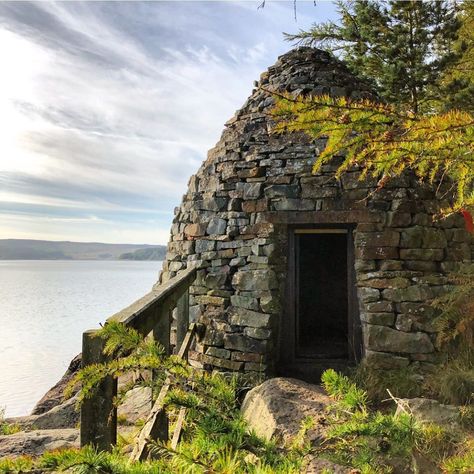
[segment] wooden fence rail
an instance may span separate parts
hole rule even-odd
[[[155,340],[162,344],[167,354],[171,354],[170,339],[173,308],[177,308],[177,319],[176,323],[177,335],[176,347],[181,348],[185,339],[189,334],[188,330],[189,322],[189,288],[196,278],[196,268],[190,268],[180,272],[177,276],[158,286],[146,295],[119,312],[107,319],[106,324],[111,321],[118,322],[135,329],[144,336],[152,334]],[[98,389],[91,398],[85,399],[81,407],[80,424],[80,438],[81,446],[92,445],[100,450],[109,451],[116,442],[117,432],[117,416],[113,401],[117,391],[117,380],[110,377],[103,380]],[[104,341],[100,338],[96,337],[98,330],[88,330],[83,333],[82,354],[82,366],[107,362],[107,358],[103,353]],[[167,438],[167,420],[163,420],[162,428],[158,432],[158,439]],[[166,425],[166,433],[164,433],[163,425]],[[182,355],[187,355],[187,348]]]

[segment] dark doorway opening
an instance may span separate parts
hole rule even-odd
[[[352,226],[343,226],[331,228],[319,227],[289,228],[289,236],[288,273],[285,311],[281,320],[280,359],[278,372],[282,375],[295,377],[317,383],[322,372],[329,367],[344,371],[358,359],[361,352],[361,334],[357,306],[352,233]]]
[[[297,261],[296,270],[297,274],[296,343],[296,358],[348,358],[348,296],[347,233],[343,233],[302,233],[296,234],[297,244]]]

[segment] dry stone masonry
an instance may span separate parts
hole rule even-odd
[[[447,273],[471,261],[473,249],[471,236],[464,230],[462,217],[455,215],[439,222],[433,219],[440,205],[431,187],[419,183],[408,174],[390,181],[377,192],[375,179],[360,180],[360,169],[354,168],[337,181],[333,175],[338,163],[324,166],[319,174],[311,174],[315,157],[324,147],[324,140],[315,142],[300,134],[273,134],[269,113],[275,101],[264,89],[295,94],[327,94],[354,98],[371,97],[369,87],[351,75],[346,66],[323,51],[310,48],[300,48],[283,55],[261,77],[246,103],[226,125],[221,138],[199,170],[189,181],[189,187],[180,207],[176,211],[160,281],[165,281],[187,266],[198,265],[198,278],[191,289],[191,315],[205,326],[205,332],[190,355],[194,365],[246,372],[276,371],[281,346],[285,344],[285,334],[281,334],[280,323],[285,316],[284,305],[288,259],[288,229],[293,225],[352,225],[354,242],[356,286],[363,340],[362,352],[367,361],[380,368],[401,367],[415,364],[422,370],[431,368],[443,356],[435,349],[434,312],[428,301],[447,290]]]

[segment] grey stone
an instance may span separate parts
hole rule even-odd
[[[195,249],[196,253],[200,253],[212,251],[214,250],[216,246],[216,242],[212,240],[197,240],[195,244]]]
[[[298,199],[284,198],[286,199],[281,199],[273,201],[273,206],[276,211],[298,211],[315,210],[315,203],[313,200],[305,199]]]
[[[205,352],[205,354],[210,356],[215,357],[222,359],[230,359],[231,352],[229,350],[221,348],[215,347],[208,347]]]
[[[117,412],[118,417],[122,419],[124,424],[131,425],[135,425],[140,420],[145,421],[151,410],[153,401],[152,398],[152,392],[150,387],[136,387],[127,392],[123,400],[118,407]]]
[[[255,311],[259,311],[259,306],[257,298],[252,297],[248,296],[238,295],[232,295],[231,298],[231,302],[232,306],[243,308]]]
[[[209,222],[206,231],[208,235],[221,235],[225,233],[227,225],[227,220],[216,217],[213,217]]]
[[[271,333],[269,329],[259,328],[250,327],[246,327],[243,332],[245,336],[248,336],[252,338],[265,340],[270,338]]]
[[[316,426],[308,434],[309,441],[313,443],[321,439],[326,430],[326,425],[323,421],[326,415],[326,409],[332,403],[330,399],[325,393],[321,386],[308,384],[299,380],[286,378],[273,378],[254,388],[247,393],[241,408],[242,413],[250,428],[263,438],[289,441],[294,438],[301,428],[301,423],[305,418],[310,417],[316,422]]]
[[[251,352],[261,354],[265,353],[267,348],[267,340],[259,340],[252,338],[239,334],[226,334],[224,337],[224,346],[226,349],[235,350],[243,352]]]
[[[393,354],[382,352],[377,352],[369,350],[366,350],[365,355],[364,362],[373,368],[378,369],[395,369],[402,368],[408,366],[410,362],[408,358],[404,357],[397,356]]]
[[[232,285],[236,288],[242,291],[267,290],[277,289],[278,285],[275,271],[266,269],[266,270],[239,271],[235,273],[232,279]]]
[[[380,292],[378,289],[370,288],[358,288],[358,296],[361,302],[363,303],[367,303],[377,301],[380,299]]]
[[[224,287],[226,283],[227,278],[227,274],[223,272],[219,272],[215,273],[210,273],[206,275],[205,282],[206,287],[212,289],[219,289]]]
[[[277,295],[270,293],[262,294],[260,301],[260,306],[262,311],[266,313],[277,314],[281,311],[281,305],[279,299]]]
[[[384,289],[382,293],[384,299],[395,302],[423,302],[433,297],[434,295],[432,290],[430,286],[424,285],[413,285],[409,287],[401,289],[395,288],[397,289],[388,288],[390,289]]]
[[[47,451],[51,451],[74,448],[79,448],[79,430],[74,428],[56,429],[38,430],[26,432],[20,432],[10,435],[0,436],[0,458],[15,457],[26,455],[35,457],[41,455]]]
[[[269,198],[283,197],[290,198],[297,198],[299,189],[297,185],[272,185],[265,188],[264,192],[266,197]]]
[[[434,351],[433,345],[427,334],[421,332],[409,333],[398,331],[384,326],[372,325],[366,325],[364,335],[365,345],[370,351],[404,353],[430,353]]]
[[[380,312],[376,313],[366,312],[361,312],[360,317],[361,321],[371,324],[381,325],[386,326],[393,326],[395,319],[395,313],[386,313]]]
[[[258,182],[256,183],[245,183],[243,189],[243,198],[246,200],[254,199],[258,199],[261,195],[263,184]]]
[[[241,326],[249,326],[255,328],[268,328],[270,324],[271,319],[271,315],[266,313],[261,313],[243,308],[233,307],[228,309],[229,317],[229,322],[234,325]]]

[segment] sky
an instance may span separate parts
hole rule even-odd
[[[292,1],[267,1],[264,8],[258,8],[261,1],[227,2],[223,1],[153,2],[0,2],[0,239],[6,238],[163,244],[167,242],[174,209],[180,202],[190,176],[197,171],[207,152],[218,141],[224,125],[251,93],[253,81],[292,46],[283,39],[282,31],[291,33],[307,28],[313,23],[338,18],[332,2],[297,2],[297,18],[295,22]]]

